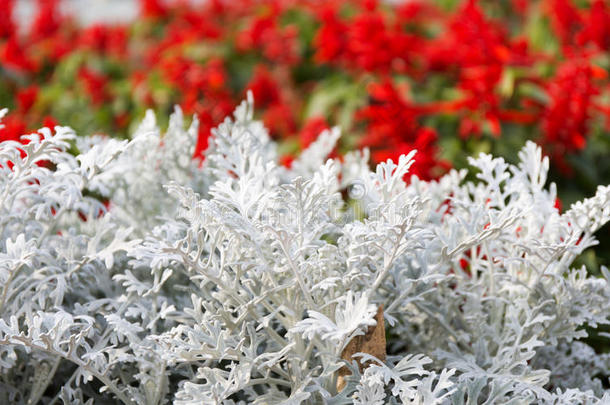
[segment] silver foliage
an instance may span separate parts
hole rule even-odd
[[[599,187],[595,196],[574,205],[562,215],[555,208],[556,186],[545,187],[549,163],[535,144],[529,142],[520,153],[518,166],[484,154],[470,160],[478,181],[466,181],[467,171],[454,171],[437,181],[405,180],[416,153],[383,163],[370,171],[367,150],[349,154],[342,160],[327,158],[339,136],[338,130],[324,132],[289,170],[279,165],[275,147],[262,124],[254,119],[251,98],[214,131],[203,165],[191,160],[197,132],[196,120],[187,130],[180,110],[173,113],[167,133],[162,133],[150,112],[130,141],[76,137],[69,128],[43,129],[26,137],[30,143],[6,142],[0,144],[0,403],[90,403],[115,399],[128,404],[386,404],[609,404],[610,400],[602,380],[608,378],[609,359],[582,342],[588,329],[610,322],[610,271],[600,279],[570,265],[583,250],[596,244],[594,233],[610,219],[610,187]],[[362,352],[347,362],[340,357],[348,341],[376,325],[377,306],[384,305],[388,358],[382,361]],[[336,391],[339,368],[352,370],[342,391]],[[366,361],[368,366],[360,371],[357,361]]]

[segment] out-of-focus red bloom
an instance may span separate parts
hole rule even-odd
[[[586,145],[586,141],[593,104],[591,99],[599,92],[593,82],[594,70],[587,61],[579,60],[570,60],[563,63],[559,68],[555,78],[547,85],[547,91],[550,101],[544,113],[542,124],[544,143],[548,144],[552,150],[553,154],[559,157],[566,152],[573,152],[582,150]]]
[[[547,0],[545,5],[547,9],[547,13],[550,15],[553,28],[564,47],[574,45],[576,35],[583,25],[583,19],[577,8],[572,4],[571,0]]]
[[[30,38],[36,41],[51,37],[59,30],[62,20],[59,8],[60,3],[59,0],[38,0],[37,3],[38,8],[31,27]]]
[[[28,56],[26,51],[22,45],[18,41],[15,37],[10,37],[2,47],[0,55],[0,60],[4,67],[21,72],[25,72],[29,73],[37,70],[37,64]]]
[[[415,22],[424,22],[424,23],[437,20],[442,16],[441,13],[435,5],[425,0],[414,0],[401,3],[397,6],[396,12],[402,23],[409,24]]]
[[[397,70],[404,70],[403,65],[408,62],[411,54],[418,41],[416,37],[407,34],[401,31],[400,27],[388,27],[385,18],[380,12],[370,11],[360,14],[350,25],[348,47],[356,65],[365,71],[387,71],[393,68]]]
[[[116,57],[122,58],[126,55],[127,49],[127,30],[123,27],[111,27],[100,24],[95,24],[85,29],[82,33],[79,39],[80,47],[91,50],[103,55],[112,55]]]
[[[342,22],[339,18],[335,9],[330,6],[324,6],[322,10],[319,14],[319,18],[322,24],[314,39],[314,45],[316,52],[314,57],[317,62],[331,62],[336,61],[347,52],[347,39],[348,25]]]
[[[0,38],[8,38],[14,36],[16,29],[13,19],[13,13],[15,2],[15,0],[4,0],[2,7],[3,7],[2,13],[0,13]]]
[[[554,206],[560,214],[562,212],[563,204],[560,198],[558,196],[555,200]]]
[[[140,15],[146,18],[156,18],[165,17],[168,12],[168,8],[164,5],[162,0],[139,0],[140,10]]]
[[[84,67],[79,70],[78,76],[85,87],[94,104],[98,105],[109,99],[109,95],[106,90],[106,87],[108,83],[107,77],[90,69]]]
[[[307,120],[299,133],[299,139],[301,148],[304,149],[308,147],[312,142],[316,140],[321,133],[325,130],[329,129],[329,125],[324,118],[319,116],[317,117],[312,117]]]
[[[272,76],[268,69],[263,65],[256,65],[253,75],[250,81],[246,86],[246,88],[252,91],[257,108],[264,108],[272,104],[280,103],[281,98],[280,93],[280,89],[276,81]]]
[[[280,27],[277,21],[279,10],[275,7],[271,7],[269,12],[262,16],[254,18],[246,28],[237,34],[236,45],[237,49],[243,52],[250,51],[256,51],[261,53],[267,59],[274,62],[289,65],[295,65],[299,60],[297,37],[297,32],[295,26]]]
[[[374,84],[368,87],[371,101],[369,106],[362,109],[358,112],[358,117],[363,120],[367,121],[367,134],[362,140],[362,145],[373,146],[377,146],[383,144],[387,140],[398,139],[408,141],[412,141],[418,127],[417,118],[420,110],[412,104],[405,101],[398,91],[388,79],[381,84]]]
[[[27,126],[23,120],[15,114],[11,114],[4,117],[1,123],[0,128],[0,142],[9,140],[16,141],[20,141],[21,135],[25,134]]]
[[[500,100],[494,89],[501,79],[502,68],[498,65],[471,67],[462,70],[460,81],[458,87],[464,91],[465,95],[462,101],[462,106],[469,111],[466,112],[467,118],[463,119],[460,126],[460,135],[464,137],[471,135],[480,136],[481,126],[477,121],[485,120],[488,124],[491,132],[494,136],[500,136],[499,109]]]
[[[54,117],[50,116],[45,116],[42,122],[42,127],[46,127],[52,129],[53,129],[60,124],[59,123]]]
[[[595,0],[591,6],[589,13],[585,21],[585,26],[578,39],[580,44],[583,44],[589,41],[594,42],[601,50],[610,50],[610,9],[605,0]]]
[[[211,114],[206,111],[201,113],[197,115],[199,122],[198,137],[194,153],[194,157],[199,159],[203,159],[204,153],[208,146],[209,137],[211,134],[211,130],[215,125],[214,121]]]
[[[222,60],[217,58],[212,59],[208,61],[203,65],[187,59],[183,57],[178,57],[165,60],[161,63],[161,68],[167,81],[176,86],[184,92],[194,92],[198,94],[201,92],[213,92],[223,90],[226,80],[226,74]]]
[[[295,158],[293,155],[284,155],[280,157],[279,163],[283,166],[289,168],[291,167],[293,162],[294,162]]]
[[[178,16],[172,21],[171,30],[176,29],[180,30],[181,28],[198,40],[205,39],[209,40],[214,39],[220,39],[224,32],[223,28],[219,19],[223,14],[222,9],[216,10],[216,12],[210,11],[210,6],[213,10],[215,5],[208,5],[209,7],[204,9],[200,12],[195,9],[184,8],[184,12],[178,14]],[[220,2],[216,1],[216,5]]]
[[[27,113],[35,103],[37,99],[39,91],[39,86],[33,85],[28,87],[18,90],[16,96],[17,102],[17,106],[18,110],[22,113]]]
[[[223,59],[218,58],[214,58],[209,60],[201,70],[197,69],[191,72],[193,76],[189,78],[192,85],[205,90],[205,91],[212,92],[223,90],[227,80]]]
[[[371,156],[374,162],[381,162],[390,159],[397,163],[401,155],[406,154],[413,150],[418,150],[414,158],[414,163],[411,167],[407,176],[416,175],[420,178],[427,180],[437,178],[446,172],[451,166],[448,162],[437,159],[438,149],[436,142],[439,136],[433,129],[424,127],[417,130],[413,137],[414,142],[407,142],[399,141],[395,143],[390,142],[378,149],[373,149]]]
[[[211,134],[211,130],[224,120],[233,110],[235,105],[229,96],[226,93],[218,95],[206,103],[205,101],[197,103],[195,107],[197,117],[199,121],[198,138],[194,153],[194,157],[198,159],[203,159],[203,155],[208,146],[209,138]]]
[[[529,6],[530,6],[530,1],[528,0],[511,0],[512,7],[522,16],[524,16],[527,14]]]
[[[457,113],[461,116],[459,132],[462,137],[474,135],[479,137],[485,124],[494,137],[500,135],[502,118],[523,118],[514,114],[505,114],[501,104],[501,98],[497,90],[506,67],[510,65],[527,66],[533,62],[526,39],[520,38],[511,42],[507,36],[505,28],[496,21],[487,18],[475,0],[467,0],[449,22],[447,31],[426,49],[426,57],[429,69],[457,76],[457,88],[461,90],[463,97],[452,103],[437,103],[438,112],[448,112]],[[450,107],[450,110],[443,110],[443,107]]]
[[[296,124],[293,112],[289,105],[282,103],[276,103],[276,104],[269,106],[265,111],[262,118],[263,122],[269,131],[270,135],[275,138],[284,138],[296,133]]]
[[[476,0],[467,0],[449,22],[447,32],[428,48],[428,62],[431,69],[441,69],[446,70],[451,67],[461,67],[484,66],[495,64],[503,64],[511,58],[511,52],[507,45],[506,35],[502,26],[495,22],[488,20],[478,5]]]
[[[410,172],[424,179],[436,178],[445,171],[448,166],[445,162],[440,162],[437,157],[438,153],[436,145],[437,135],[435,131],[429,128],[420,128],[417,119],[423,111],[418,107],[404,100],[397,90],[388,80],[384,84],[370,86],[371,104],[358,112],[358,117],[366,121],[367,125],[366,135],[361,139],[361,146],[371,147],[373,162],[379,162],[390,158],[395,160],[402,154],[407,153],[413,149],[418,149],[418,154]]]
[[[122,112],[124,113],[117,114],[114,120],[114,122],[117,127],[122,129],[127,127],[130,121],[130,115],[126,112]]]
[[[334,64],[342,64],[345,68],[352,69],[356,68],[371,72],[406,71],[409,66],[411,59],[416,53],[422,41],[419,37],[409,34],[402,29],[399,19],[394,18],[392,22],[388,16],[377,9],[376,2],[364,2],[364,9],[347,22],[343,22],[338,16],[336,9],[331,6],[325,8],[319,13],[318,17],[322,24],[314,40],[316,51],[315,57],[316,61]]]

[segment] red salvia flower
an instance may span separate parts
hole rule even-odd
[[[3,9],[1,14],[0,12],[0,39],[4,38],[8,38],[14,36],[16,32],[16,28],[15,24],[13,20],[13,13],[15,2],[15,0],[4,0],[2,5]]]
[[[109,96],[106,90],[106,87],[108,83],[108,78],[104,75],[103,75],[85,67],[79,70],[78,76],[85,87],[94,104],[99,105],[108,100]]]
[[[264,124],[273,138],[278,139],[285,138],[296,133],[296,123],[293,112],[289,105],[285,103],[277,103],[266,108],[263,114],[262,120]]]
[[[60,3],[59,0],[38,0],[37,2],[38,8],[31,27],[30,38],[36,41],[48,38],[54,35],[59,29],[62,23],[59,7]]]
[[[255,51],[259,52],[266,58],[271,61],[288,65],[294,65],[299,61],[297,37],[297,32],[295,26],[289,26],[280,28],[277,21],[277,17],[278,11],[276,7],[272,7],[270,12],[262,16],[253,19],[249,25],[237,35],[236,44],[237,49],[243,52],[248,51]]]
[[[30,73],[34,72],[38,69],[38,65],[26,54],[26,49],[18,41],[16,37],[10,37],[2,46],[1,44],[0,62],[2,62],[3,67],[23,73]]]
[[[329,125],[323,117],[318,116],[316,117],[312,117],[307,120],[299,133],[299,139],[301,150],[307,148],[312,142],[316,140],[321,133],[325,130],[329,129]]]
[[[156,18],[165,17],[168,12],[168,8],[164,5],[162,0],[139,0],[140,10],[140,15],[146,18]]]
[[[379,162],[390,158],[396,161],[399,156],[413,149],[418,149],[417,157],[410,173],[416,174],[420,177],[426,179],[434,178],[444,172],[447,166],[445,162],[439,162],[437,158],[438,152],[435,143],[438,134],[432,129],[419,127],[417,118],[424,110],[404,100],[398,91],[388,80],[382,84],[370,86],[371,104],[358,112],[358,117],[366,121],[367,127],[366,134],[361,140],[361,146],[366,146],[372,148],[372,157],[374,162]]]
[[[610,51],[610,8],[604,0],[595,0],[591,6],[589,13],[585,21],[585,26],[579,37],[579,43],[583,44],[589,41],[594,42],[601,50]]]
[[[82,33],[79,39],[80,46],[84,48],[98,53],[104,55],[112,55],[119,58],[125,58],[127,51],[127,30],[123,27],[110,27],[100,24],[95,24],[85,29]]]
[[[543,140],[551,149],[555,156],[560,157],[566,152],[573,152],[582,150],[586,145],[586,139],[589,127],[589,120],[592,114],[593,98],[599,92],[593,82],[594,70],[587,61],[579,60],[571,60],[563,63],[559,68],[555,78],[547,85],[547,91],[550,101],[544,113],[542,122]]]
[[[269,71],[264,65],[256,65],[253,75],[250,81],[246,86],[246,88],[252,91],[257,108],[265,108],[270,105],[281,102],[280,89],[278,84]]]
[[[17,107],[20,113],[27,113],[35,103],[37,99],[39,91],[39,86],[33,85],[28,87],[18,90],[16,95],[17,103]]]
[[[1,123],[0,130],[0,142],[9,140],[16,141],[20,141],[21,135],[25,134],[27,126],[25,122],[19,117],[15,114],[11,114],[4,117]]]
[[[561,43],[564,47],[574,45],[576,36],[578,32],[583,26],[583,22],[582,17],[577,8],[572,4],[571,0],[547,0],[546,5],[549,14],[551,18],[552,25],[555,32],[561,41]]]
[[[314,39],[314,45],[316,52],[314,57],[317,62],[333,62],[345,56],[347,52],[347,39],[348,25],[342,22],[338,17],[336,9],[330,6],[325,6],[319,14],[319,18],[321,22],[321,26]]]

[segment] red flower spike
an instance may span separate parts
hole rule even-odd
[[[565,152],[574,152],[582,150],[586,145],[586,135],[588,134],[589,124],[593,106],[592,99],[599,92],[593,83],[593,70],[587,61],[571,60],[563,63],[559,68],[555,78],[547,85],[547,91],[550,101],[544,112],[542,126],[544,143],[551,147],[551,152],[555,155],[561,155]]]
[[[167,16],[168,11],[167,7],[163,4],[162,0],[139,0],[140,10],[140,16],[147,18],[159,18]]]
[[[59,8],[60,4],[59,0],[38,0],[37,3],[38,8],[31,27],[30,36],[34,41],[42,40],[51,37],[59,30],[62,23],[62,17]]]
[[[0,14],[0,39],[5,38],[9,38],[15,36],[16,31],[16,27],[13,18],[13,13],[15,4],[15,0],[4,0],[2,6],[3,10]]]
[[[111,55],[122,59],[126,57],[127,51],[127,30],[123,27],[110,27],[100,24],[95,24],[85,29],[80,36],[79,43],[81,47],[98,53],[101,55]]]
[[[278,84],[269,71],[264,65],[257,65],[254,70],[254,72],[250,81],[246,86],[246,89],[251,89],[257,107],[263,109],[270,105],[281,102],[280,89]]]
[[[96,72],[87,68],[82,68],[78,74],[79,79],[82,81],[86,89],[94,104],[98,105],[101,104],[109,98],[106,88],[108,81],[107,77],[102,74]]]
[[[31,59],[27,55],[26,49],[18,41],[15,37],[11,37],[3,46],[1,45],[0,61],[4,67],[23,73],[32,73],[38,70],[37,64]]]
[[[331,7],[325,6],[319,16],[322,24],[314,39],[314,46],[316,50],[314,58],[317,62],[331,62],[336,61],[346,56],[347,50],[347,35],[348,25],[339,20],[336,10]]]
[[[299,138],[301,149],[307,148],[312,142],[316,140],[321,133],[325,130],[329,129],[328,123],[326,121],[323,117],[310,117],[305,123],[303,127],[299,133]]]
[[[18,112],[23,113],[27,113],[32,107],[36,101],[38,96],[39,91],[39,87],[35,85],[31,85],[31,86],[18,90],[16,95]]]
[[[605,0],[594,0],[589,11],[589,14],[585,21],[585,27],[578,37],[578,42],[582,45],[589,41],[595,43],[601,50],[610,51],[610,8]]]

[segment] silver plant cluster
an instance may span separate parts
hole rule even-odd
[[[162,135],[151,112],[128,142],[101,137],[77,138],[69,128],[44,129],[27,137],[30,143],[6,142],[0,144],[0,403],[5,404],[275,404],[609,404],[610,354],[597,353],[582,340],[591,331],[610,321],[610,272],[603,267],[601,278],[570,265],[584,250],[596,244],[594,233],[610,219],[610,187],[599,187],[596,194],[561,213],[555,208],[556,186],[545,187],[549,161],[531,141],[521,150],[517,166],[485,154],[470,160],[477,181],[468,181],[466,171],[452,171],[438,181],[404,180],[415,153],[382,163],[370,171],[367,151],[353,152],[340,159],[327,159],[339,136],[338,130],[325,131],[288,169],[278,164],[276,148],[262,124],[254,119],[251,97],[214,131],[203,164],[191,159],[196,140],[197,121],[186,130],[181,111],[174,112],[167,132]],[[348,342],[375,326],[378,306],[384,307],[388,357],[382,361],[365,352],[345,361],[341,356]],[[339,368],[349,369],[342,390],[337,380]]]

